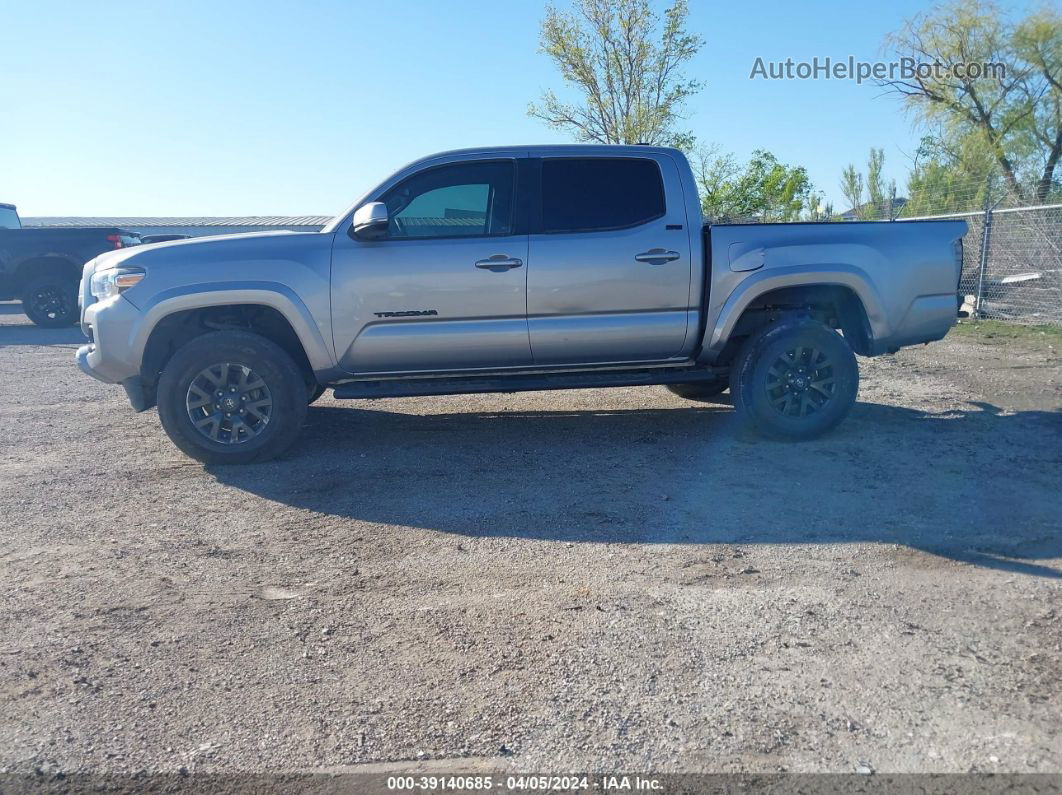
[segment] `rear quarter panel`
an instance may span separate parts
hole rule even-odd
[[[713,362],[725,345],[744,309],[759,297],[776,288],[815,284],[838,285],[850,288],[859,297],[865,309],[875,353],[942,338],[954,323],[960,264],[955,256],[955,242],[967,231],[964,221],[900,221],[733,225],[711,226],[711,281],[701,359]]]

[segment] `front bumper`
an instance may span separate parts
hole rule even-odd
[[[75,355],[77,363],[82,372],[105,383],[111,383],[99,374],[90,362],[90,356],[96,353],[96,347],[94,343],[89,343],[78,348]]]
[[[141,352],[137,342],[143,317],[137,308],[121,295],[106,301],[94,303],[84,308],[81,320],[82,328],[91,341],[77,350],[75,356],[79,368],[85,373],[102,382],[115,384],[124,383],[127,379],[140,376],[139,363]]]
[[[138,374],[124,379],[120,382],[126,393],[131,405],[138,413],[151,408],[155,405],[154,394],[146,389],[142,378]],[[95,345],[91,343],[86,345],[79,347],[75,355],[78,366],[86,374],[105,383],[114,383],[101,376],[99,372],[92,366],[91,357],[97,353]]]

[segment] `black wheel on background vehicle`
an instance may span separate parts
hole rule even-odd
[[[793,440],[809,439],[821,435],[841,422],[854,404],[858,388],[858,367],[853,353],[847,342],[833,330],[811,319],[799,319],[779,323],[756,332],[746,341],[734,362],[731,372],[731,393],[739,418],[769,436]]]
[[[254,333],[234,330],[213,332],[197,337],[179,349],[168,362],[159,380],[157,401],[159,415],[164,429],[176,446],[189,456],[208,464],[240,464],[271,459],[286,450],[297,436],[305,417],[307,392],[305,378],[290,356],[276,344]]]
[[[25,287],[22,293],[22,304],[24,313],[36,325],[53,328],[70,326],[78,320],[77,293],[78,286],[76,282],[57,275],[43,275],[31,280]]]
[[[690,400],[712,402],[720,402],[719,396],[728,389],[729,385],[725,379],[711,382],[675,384],[666,385],[668,390],[679,396]]]
[[[307,404],[312,404],[318,400],[326,391],[326,387],[318,384],[313,384],[308,387]]]

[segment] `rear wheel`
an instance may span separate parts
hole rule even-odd
[[[70,326],[78,320],[77,301],[77,282],[56,274],[47,274],[31,279],[23,290],[22,303],[24,313],[36,325],[53,328]]]
[[[191,457],[208,464],[240,464],[271,459],[286,450],[297,437],[306,413],[307,393],[305,379],[289,355],[272,342],[258,335],[243,331],[217,331],[197,337],[179,349],[165,367],[158,383],[158,410],[163,427],[176,446]]]
[[[798,319],[767,327],[751,336],[739,352],[731,371],[731,392],[739,418],[766,435],[782,439],[799,440],[814,438],[832,429],[842,421],[854,404],[858,388],[858,367],[853,353],[847,342],[833,330],[811,319]]]
[[[668,384],[666,389],[679,396],[690,400],[710,402],[720,402],[719,396],[728,389],[729,384],[724,380],[710,382],[675,384]]]

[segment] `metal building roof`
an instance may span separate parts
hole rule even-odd
[[[319,228],[330,222],[333,216],[248,216],[244,217],[22,217],[23,226],[30,227],[277,227],[286,227],[299,226]]]

